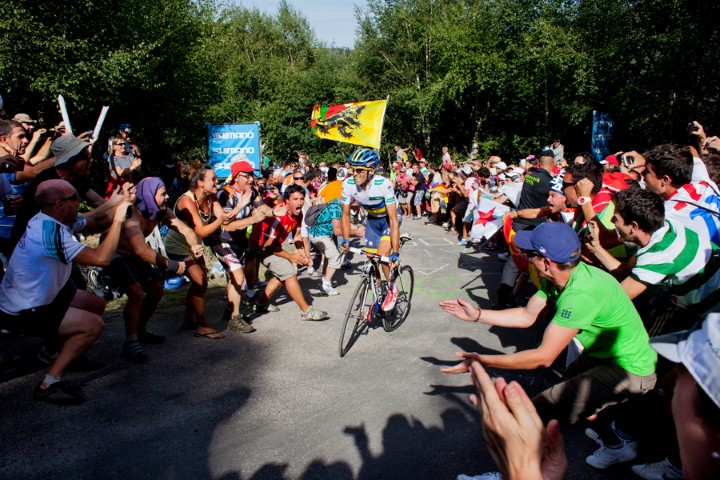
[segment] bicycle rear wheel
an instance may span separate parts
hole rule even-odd
[[[368,320],[373,313],[372,310],[374,301],[374,297],[369,288],[370,282],[368,278],[363,278],[357,286],[347,310],[342,326],[339,347],[339,355],[342,357],[347,353],[360,336],[368,330]]]
[[[398,295],[396,304],[393,310],[384,314],[383,319],[383,328],[389,332],[398,328],[405,320],[409,314],[411,306],[411,302],[414,286],[414,272],[410,266],[406,265],[401,267],[395,280],[395,284],[398,289]]]

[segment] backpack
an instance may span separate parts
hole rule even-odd
[[[304,215],[304,221],[307,226],[310,227],[314,226],[319,216],[328,204],[319,204],[310,206]]]

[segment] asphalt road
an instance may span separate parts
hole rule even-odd
[[[81,406],[61,407],[32,401],[32,388],[43,376],[43,367],[35,358],[41,341],[26,337],[0,342],[0,351],[20,358],[0,370],[0,479],[406,479],[453,479],[459,473],[477,474],[495,469],[483,442],[479,417],[468,401],[470,377],[442,375],[439,368],[456,363],[454,354],[457,350],[511,352],[538,344],[543,329],[511,330],[464,323],[443,313],[437,305],[439,300],[461,296],[474,299],[484,306],[492,305],[502,263],[493,252],[455,246],[457,239],[422,221],[405,220],[402,230],[413,233],[416,238],[405,246],[400,259],[415,269],[415,293],[409,318],[395,333],[376,328],[363,335],[343,359],[337,353],[342,318],[358,278],[357,271],[337,273],[339,297],[315,297],[312,304],[332,314],[326,322],[302,322],[297,307],[283,293],[274,301],[282,310],[254,318],[255,334],[230,333],[221,341],[199,339],[179,329],[183,308],[170,298],[164,301],[150,326],[168,337],[165,345],[149,346],[150,362],[142,366],[129,363],[119,356],[124,334],[120,310],[106,314],[107,330],[88,355],[108,365],[97,372],[68,374],[69,379],[84,382],[89,400]],[[578,428],[564,430],[571,465],[568,478],[634,478],[626,466],[612,467],[606,472],[596,472],[583,461],[596,447]],[[501,372],[507,377],[520,381],[532,395],[558,379],[558,373],[548,369],[535,372]],[[208,294],[208,315],[219,329],[225,289],[214,286]],[[300,282],[311,292],[319,293],[319,281],[303,277]]]

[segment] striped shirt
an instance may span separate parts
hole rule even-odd
[[[44,213],[40,212],[31,219],[10,260],[7,271],[0,286],[0,310],[15,315],[24,310],[51,304],[70,277],[73,259],[86,247],[74,238],[73,234],[81,231],[86,226],[86,220],[80,216],[72,225],[65,225]]]
[[[720,281],[720,260],[716,254],[716,247],[705,238],[676,221],[668,218],[661,228],[653,233],[649,243],[637,252],[636,263],[631,273],[633,278],[650,285],[664,285],[669,288],[674,302],[679,305],[689,308],[699,314],[718,309]]]
[[[675,220],[706,237],[716,245],[720,247],[720,198],[717,186],[711,180],[687,184],[675,191],[665,202],[665,210],[666,218]]]

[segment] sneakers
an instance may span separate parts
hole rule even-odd
[[[422,216],[414,215],[416,216],[412,216],[412,220],[418,220],[422,219]]]
[[[467,246],[468,244],[468,240],[463,238],[456,244],[459,246]]]
[[[397,286],[393,283],[391,289],[388,284],[388,290],[382,305],[381,310],[385,312],[392,310],[395,306],[397,299],[398,294],[398,290]]]
[[[254,327],[244,320],[243,315],[239,315],[231,318],[228,324],[228,330],[235,331],[242,333],[251,333],[257,331]]]
[[[311,278],[318,279],[322,277],[322,271],[318,269],[311,272],[309,271],[307,272],[309,277]]]
[[[640,464],[631,467],[632,471],[639,476],[647,480],[679,479],[683,479],[683,472],[669,462],[668,458],[666,458],[659,462],[647,464]]]
[[[323,283],[322,287],[322,291],[327,295],[330,296],[334,296],[339,295],[339,292],[335,289],[333,288],[332,284],[327,284]]]
[[[591,455],[586,458],[586,463],[591,466],[598,469],[604,469],[616,463],[625,462],[632,460],[637,457],[636,449],[631,447],[628,442],[623,441],[620,447],[616,448],[610,448],[602,444],[600,448]]]
[[[317,321],[325,319],[329,317],[328,313],[315,308],[311,306],[307,312],[301,314],[301,320],[308,321]]]
[[[625,443],[628,443],[631,448],[637,450],[638,444],[636,438],[624,433],[617,430],[614,420],[610,425],[610,427],[614,433],[618,436],[619,439]],[[585,435],[589,438],[597,443],[602,446],[603,444],[598,433],[593,429],[589,427],[585,429]]]
[[[273,313],[277,312],[280,310],[278,306],[273,305],[268,302],[269,303],[267,303],[263,305],[256,303],[254,309],[255,313],[261,314],[264,313],[269,313],[267,312]]]
[[[138,330],[137,337],[138,341],[142,344],[161,344],[165,342],[165,337],[161,335],[155,333],[149,330],[145,329],[146,330]]]
[[[149,358],[146,352],[138,340],[126,340],[123,346],[122,353],[124,357],[132,362],[137,363],[146,363]]]
[[[451,226],[449,222],[446,222],[441,225],[444,229],[449,230]]]
[[[77,405],[83,403],[87,398],[84,392],[80,386],[63,381],[56,382],[45,389],[41,389],[42,381],[34,388],[33,397],[36,401],[41,401],[61,405]]]
[[[457,476],[457,480],[502,480],[502,476],[501,476],[500,472],[489,472],[480,475],[472,476],[461,474]]]

